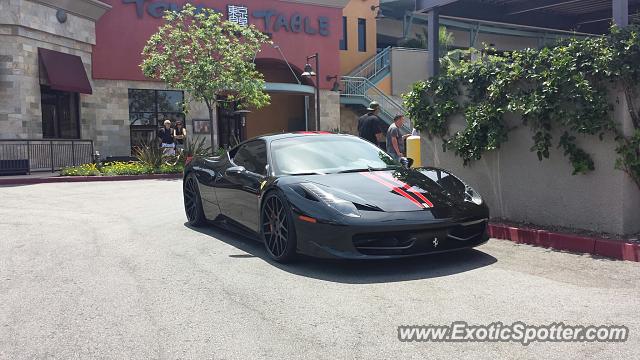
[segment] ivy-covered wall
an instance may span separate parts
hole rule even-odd
[[[612,165],[616,158],[615,150],[617,143],[611,138],[606,138],[602,141],[585,136],[578,136],[577,142],[593,156],[595,170],[583,175],[571,175],[573,168],[563,155],[563,151],[552,146],[549,159],[540,162],[535,154],[528,151],[533,143],[529,129],[521,126],[509,132],[509,141],[503,144],[500,149],[486,153],[481,159],[464,166],[460,158],[451,151],[442,152],[442,139],[423,137],[422,158],[426,165],[449,169],[462,178],[481,193],[490,208],[492,217],[527,222],[540,225],[561,226],[572,228],[619,234],[635,234],[640,232],[640,192],[630,178],[622,172],[614,169]],[[462,116],[451,120],[449,124],[452,131],[458,130],[466,126]],[[506,123],[517,125],[521,119],[512,116]],[[554,137],[560,136],[559,132],[553,132]]]
[[[475,61],[444,59],[441,76],[416,83],[404,100],[411,117],[418,128],[427,135],[425,156],[433,164],[454,169],[473,184],[487,197],[495,216],[543,224],[558,225],[618,233],[640,232],[640,117],[638,95],[640,80],[640,32],[637,26],[624,29],[613,28],[609,36],[570,40],[541,50],[530,49],[489,56],[474,56]]]

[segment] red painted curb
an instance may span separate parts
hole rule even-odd
[[[584,253],[606,257],[621,260],[640,262],[640,243],[634,243],[598,238],[587,237],[569,234],[558,233],[535,229],[525,228],[518,228],[500,224],[489,224],[488,231],[490,237],[499,239],[508,240],[518,243],[531,245],[579,253]]]
[[[115,181],[141,180],[158,179],[178,179],[182,178],[182,174],[155,174],[153,175],[134,175],[112,176],[61,176],[41,178],[24,178],[0,179],[0,185],[25,185],[45,183],[81,182]]]

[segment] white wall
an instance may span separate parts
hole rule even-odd
[[[417,81],[427,79],[430,75],[427,70],[427,57],[428,53],[426,50],[401,48],[392,48],[391,57],[392,96],[400,96],[404,93],[408,92],[413,84]]]
[[[551,149],[550,158],[540,162],[535,153],[528,151],[533,144],[531,130],[519,124],[519,119],[511,119],[510,125],[519,126],[509,134],[509,140],[497,151],[486,153],[483,158],[467,167],[462,167],[462,160],[451,151],[443,152],[441,141],[423,138],[422,158],[426,161],[425,165],[442,167],[453,171],[482,194],[491,209],[491,216],[543,225],[555,225],[601,232],[624,234],[633,234],[640,231],[640,191],[633,181],[622,171],[614,169],[616,143],[609,134],[602,142],[595,136],[581,136],[578,142],[594,159],[596,170],[586,175],[572,175],[572,165],[559,149]],[[622,98],[614,114],[628,130],[630,121]],[[456,131],[464,126],[463,118],[452,121],[451,132]],[[555,132],[552,142],[557,143],[561,133]]]

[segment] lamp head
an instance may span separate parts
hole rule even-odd
[[[310,64],[306,64],[304,68],[304,72],[300,75],[302,76],[305,77],[312,77],[316,75],[316,74],[313,70],[312,66]]]

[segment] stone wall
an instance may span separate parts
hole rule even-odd
[[[340,109],[340,129],[342,133],[350,134],[354,135],[358,135],[357,124],[359,116],[362,116],[365,110],[364,109],[360,112],[357,111],[350,107],[341,104]]]
[[[91,74],[91,54],[92,46],[95,42],[95,30],[93,21],[71,14],[67,14],[67,21],[62,24],[56,20],[56,8],[25,0],[3,0],[0,14],[0,139],[42,138],[42,119],[40,103],[40,86],[38,52],[39,47],[79,56],[83,61],[87,74]],[[89,120],[82,118],[82,125]]]
[[[320,90],[320,106],[321,104],[320,112],[320,130],[327,131],[332,131],[340,128],[340,93],[328,90]]]
[[[131,148],[128,89],[147,89],[164,90],[168,89],[163,83],[151,81],[144,82],[138,81],[110,80],[93,80],[93,95],[82,97],[81,104],[82,129],[84,138],[93,139],[95,147],[100,153],[102,157],[113,156],[129,156]],[[192,118],[208,118],[208,110],[204,104],[192,103],[190,107],[190,111],[186,119],[186,128],[189,134],[193,134]]]
[[[95,44],[95,34],[94,21],[90,19],[78,16],[71,13],[67,12],[67,19],[64,23],[60,23],[55,16],[58,9],[35,1],[27,0],[3,0],[1,5],[0,18],[0,24],[13,25],[19,25],[37,31],[50,34],[82,43]]]

